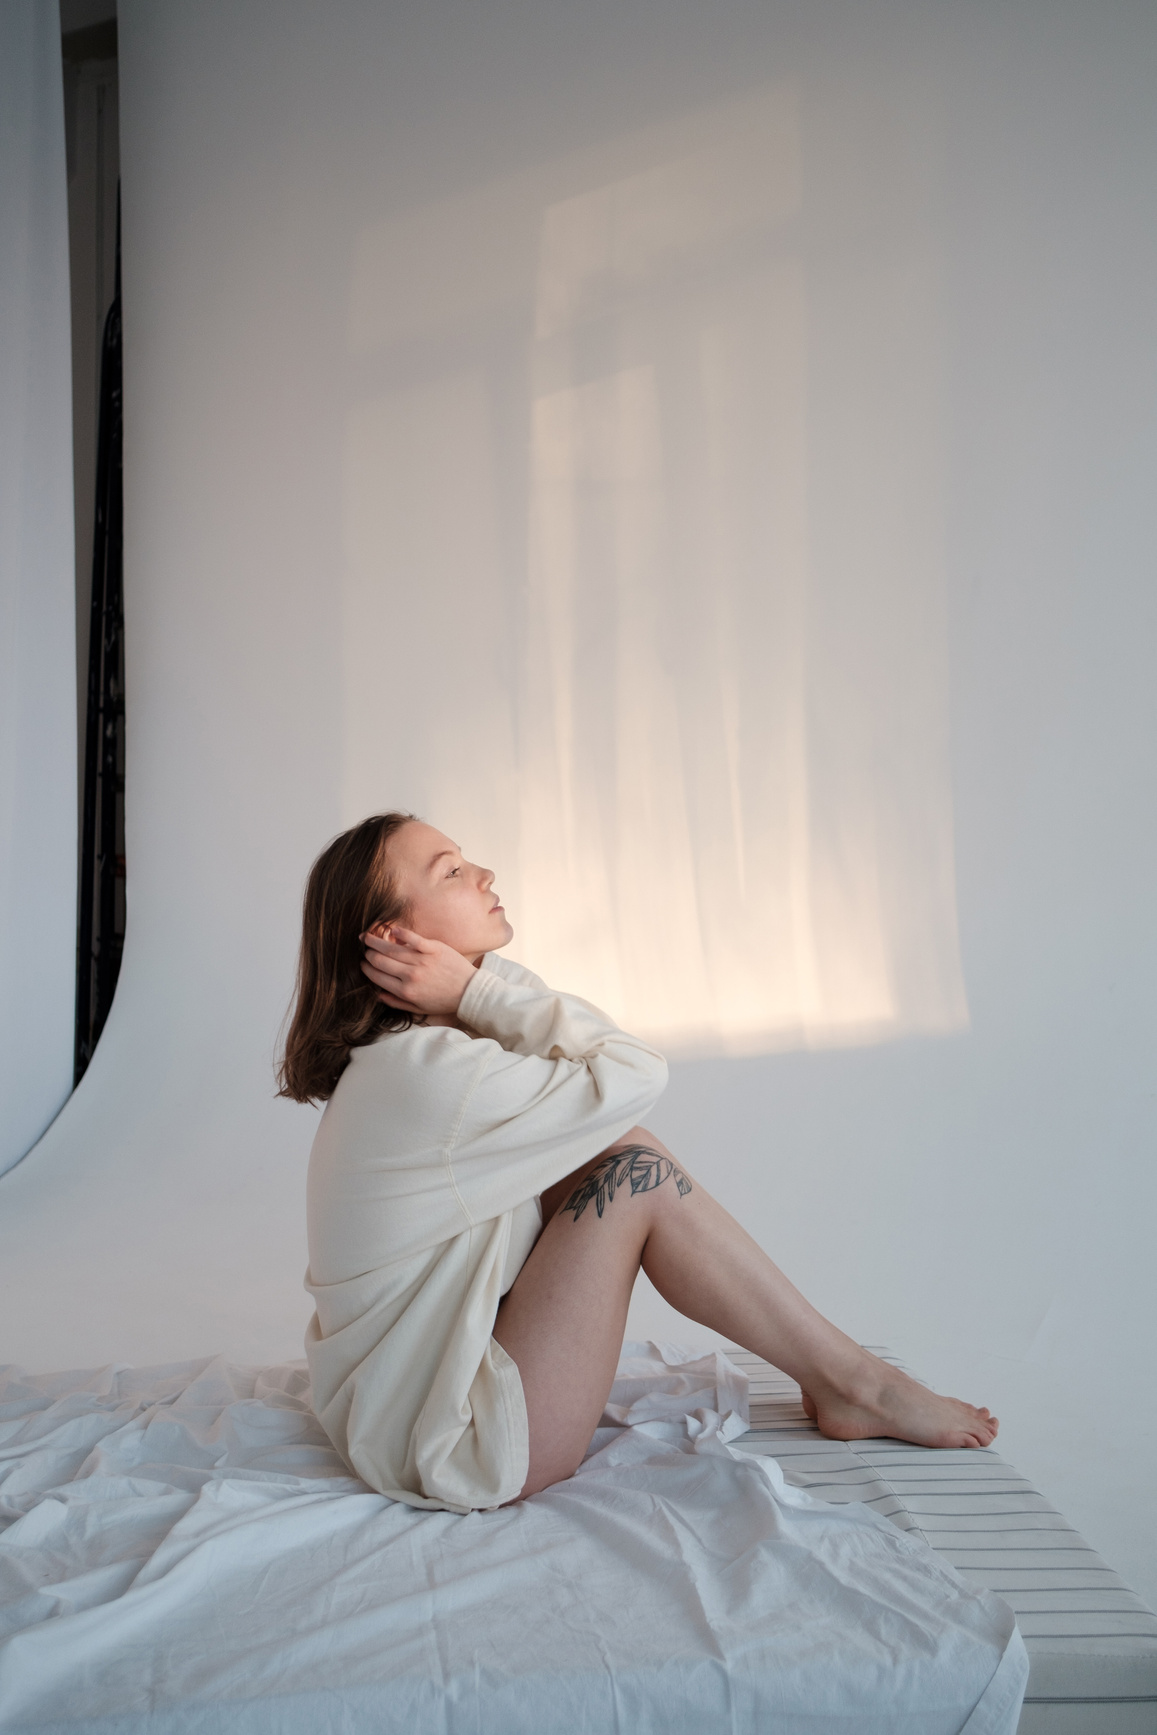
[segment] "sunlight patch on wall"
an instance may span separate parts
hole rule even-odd
[[[942,600],[935,269],[918,210],[865,248],[862,188],[851,210],[828,152],[828,184],[804,183],[805,107],[778,87],[425,212],[404,214],[363,237],[354,274],[350,347],[379,366],[379,388],[350,407],[346,459],[346,819],[389,805],[412,805],[494,869],[517,933],[510,953],[675,1053],[748,1052],[957,1028],[967,1021],[956,936]],[[442,289],[424,304],[414,285],[441,272]]]

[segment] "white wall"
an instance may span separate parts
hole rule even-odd
[[[76,945],[76,707],[70,385],[68,240],[59,15],[56,0],[12,0],[0,15],[0,457],[0,1174],[23,1157],[65,1101],[72,1085]]]
[[[129,934],[117,1003],[84,1086],[34,1154],[2,1182],[5,1354],[41,1365],[298,1353],[304,1317],[301,1175],[315,1116],[271,1100],[270,1052],[289,991],[300,881],[321,842],[370,806],[413,802],[495,867],[517,930],[524,903],[541,948],[561,947],[541,875],[563,874],[567,909],[590,863],[528,852],[525,795],[543,701],[527,688],[535,607],[566,623],[572,716],[589,718],[608,667],[644,668],[649,711],[729,670],[746,703],[791,690],[790,705],[740,717],[739,742],[804,802],[778,808],[740,773],[738,811],[773,815],[766,898],[788,912],[795,999],[748,1051],[679,1061],[653,1124],[829,1313],[1003,1416],[1007,1450],[1154,1600],[1152,1082],[1154,457],[1157,444],[1157,120],[1150,93],[1157,15],[1140,3],[935,6],[928,0],[782,6],[640,0],[399,8],[126,0],[120,17],[126,343]],[[533,408],[553,389],[578,393],[559,490],[589,549],[570,592],[544,557]],[[600,776],[553,737],[555,763],[598,819],[616,945],[639,884],[628,806],[606,813]],[[684,370],[688,332],[762,356],[768,410],[735,396],[714,445],[704,432],[702,382],[743,375]],[[710,181],[745,135],[791,196],[723,233],[707,220],[734,180]],[[745,655],[764,637],[775,680],[695,645],[671,621],[713,619],[721,573],[736,574]],[[652,833],[709,889],[734,869],[702,855],[703,823],[678,833],[669,796]],[[717,740],[701,784],[659,738],[656,782],[694,807],[728,761]],[[890,994],[888,1016],[846,1017],[847,958]],[[658,388],[633,425],[629,384],[600,407],[582,388],[644,367]],[[610,571],[618,626],[608,643],[581,604]],[[723,943],[699,907],[693,937],[712,970]],[[611,730],[593,768],[628,789]],[[781,988],[789,941],[769,942],[768,979]],[[675,223],[678,259],[638,241]],[[561,231],[564,292],[542,287]],[[642,1294],[635,1323],[661,1327],[664,1310]]]

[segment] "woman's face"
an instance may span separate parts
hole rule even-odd
[[[446,836],[425,822],[414,820],[395,832],[387,846],[387,861],[395,877],[399,893],[411,908],[410,922],[401,922],[425,938],[441,941],[476,962],[484,953],[508,945],[514,932],[493,889],[493,871],[466,861],[457,846]]]

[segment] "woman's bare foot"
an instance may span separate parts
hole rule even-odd
[[[935,1393],[865,1351],[866,1364],[852,1394],[832,1393],[817,1400],[809,1393],[801,1393],[804,1411],[826,1437],[844,1440],[891,1437],[928,1447],[955,1448],[987,1447],[997,1435],[999,1422],[990,1412]]]

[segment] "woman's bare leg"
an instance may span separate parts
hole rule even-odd
[[[799,1382],[821,1432],[842,1439],[891,1436],[934,1447],[985,1446],[995,1437],[998,1422],[986,1411],[933,1393],[864,1350],[816,1311],[734,1219],[682,1171],[666,1147],[643,1128],[637,1127],[543,1197],[544,1231],[498,1312],[493,1335],[519,1367],[530,1427],[530,1465],[524,1496],[564,1479],[576,1470],[601,1415],[618,1360],[632,1288],[640,1266],[666,1300],[683,1314],[767,1359]]]

